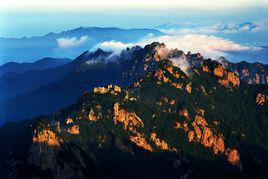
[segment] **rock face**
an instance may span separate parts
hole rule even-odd
[[[240,81],[238,77],[232,72],[228,72],[227,75],[227,80],[233,84],[235,86],[239,86],[240,85]]]
[[[119,86],[115,85],[114,86],[112,85],[108,85],[107,88],[103,87],[95,87],[93,90],[94,93],[104,94],[108,92],[114,93],[117,92],[121,92],[121,88]]]
[[[121,122],[123,125],[125,130],[132,132],[132,135],[130,136],[130,140],[136,144],[138,146],[146,150],[152,151],[153,150],[151,146],[148,143],[145,138],[145,136],[144,134],[137,131],[138,128],[144,127],[144,125],[141,119],[133,112],[127,112],[126,110],[122,109],[120,109],[120,107],[119,103],[115,103],[113,109],[114,107],[114,122],[116,126],[118,122]]]
[[[45,130],[42,130],[38,132],[37,131],[37,130],[34,131],[33,142],[36,143],[44,143],[50,146],[59,146],[61,141],[63,140],[58,137],[57,137],[55,133],[48,129],[43,129]]]
[[[234,165],[235,164],[236,164],[240,161],[240,157],[237,151],[238,150],[228,148],[226,151],[226,156],[227,154],[228,160],[229,162]]]
[[[234,87],[238,87],[240,84],[240,80],[238,76],[233,72],[228,70],[221,64],[217,62],[211,62],[211,60],[205,60],[203,63],[203,71],[207,73],[210,73],[218,77],[220,77],[219,78],[218,82],[222,85],[226,87],[229,87],[231,83]]]
[[[225,63],[224,63],[226,67],[227,67],[234,72],[236,72],[236,75],[242,80],[248,83],[249,84],[266,84],[268,83],[267,79],[268,75],[268,66],[264,64],[260,63],[249,63],[245,61],[244,61],[237,63],[233,63],[229,62],[225,59],[224,58]]]
[[[73,123],[73,119],[71,118],[67,118],[66,120],[66,124],[72,124]]]
[[[159,139],[156,134],[157,133],[151,133],[151,139],[155,144],[157,147],[163,150],[174,151],[178,151],[174,148],[171,149],[167,143],[163,140]]]
[[[88,119],[92,121],[96,121],[97,119],[97,117],[96,117],[93,109],[91,109],[88,115]]]
[[[78,135],[79,133],[79,126],[77,125],[75,125],[71,127],[66,131],[69,133],[74,135]]]
[[[213,149],[214,154],[216,155],[225,153],[230,164],[234,165],[240,162],[240,157],[230,156],[229,151],[229,149],[225,150],[225,145],[224,138],[222,134],[218,134],[212,131],[216,131],[207,122],[204,117],[200,116],[201,115],[204,115],[204,110],[202,109],[197,109],[196,112],[200,114],[195,116],[193,123],[189,123],[192,119],[188,118],[188,124],[186,121],[183,126],[178,123],[176,123],[176,129],[182,129],[187,133],[189,142],[194,142],[202,144],[205,147]],[[236,152],[235,154],[234,151],[231,155],[235,155],[239,156],[238,151],[234,149]],[[190,126],[193,127],[193,130],[190,130]],[[183,113],[180,114],[183,115]]]
[[[264,104],[267,100],[267,96],[264,94],[258,93],[257,97],[256,98],[256,104],[260,105],[264,105]]]
[[[218,76],[222,78],[224,75],[224,70],[225,70],[221,64],[220,66],[219,66],[215,68],[214,69],[213,71],[214,75]]]

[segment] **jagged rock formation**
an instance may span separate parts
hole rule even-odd
[[[240,81],[239,77],[234,74],[234,72],[227,70],[222,64],[215,62],[209,62],[209,60],[205,60],[203,63],[203,71],[208,73],[212,73],[216,76],[220,77],[220,79],[218,81],[220,84],[226,87],[230,85],[231,83],[234,86],[238,86],[240,85]]]
[[[44,143],[50,146],[50,145],[53,146],[59,146],[61,141],[63,140],[59,138],[58,138],[54,132],[49,129],[44,129],[38,132],[36,130],[35,128],[33,138],[33,143]]]
[[[245,61],[244,61],[237,63],[228,62],[226,59],[222,58],[222,62],[223,61],[225,66],[234,72],[241,80],[245,81],[249,84],[267,84],[268,82],[268,67],[266,64],[258,63],[249,63]]]
[[[234,73],[218,62],[204,59],[199,63],[193,58],[202,58],[200,54],[185,54],[177,49],[170,51],[162,44],[154,43],[145,47],[146,54],[142,53],[137,55],[142,59],[121,75],[123,79],[135,75],[135,80],[127,87],[109,85],[105,87],[96,87],[89,91],[85,91],[75,104],[57,113],[47,116],[40,116],[27,123],[26,127],[29,132],[25,135],[23,130],[17,132],[25,138],[30,140],[28,144],[22,147],[23,154],[13,153],[9,151],[16,151],[10,136],[0,133],[0,137],[6,138],[7,145],[0,151],[7,156],[0,165],[1,176],[25,177],[32,178],[38,177],[49,178],[127,178],[131,177],[144,178],[177,178],[187,176],[191,178],[232,177],[262,177],[268,176],[266,171],[268,142],[267,129],[268,122],[267,85],[249,85],[241,80]],[[182,56],[193,61],[188,72],[184,72],[173,62],[168,59]]]
[[[121,88],[119,86],[115,85],[114,86],[112,85],[108,85],[107,88],[103,87],[95,87],[93,91],[95,93],[103,94],[109,92],[109,91],[114,94],[117,92],[121,92]]]
[[[266,102],[268,98],[265,94],[258,93],[257,97],[256,98],[256,104],[260,105],[264,105],[265,101]]]

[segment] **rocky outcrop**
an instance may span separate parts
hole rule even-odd
[[[66,124],[72,124],[73,123],[73,119],[71,118],[67,118],[66,120]]]
[[[229,71],[227,74],[227,80],[233,84],[235,86],[239,86],[240,85],[240,81],[239,77],[234,74],[234,73]]]
[[[234,63],[230,62],[225,59],[224,58],[225,64],[225,66],[232,70],[232,71],[237,73],[235,74],[242,80],[248,83],[249,84],[267,84],[268,82],[268,67],[266,64],[258,63],[251,63],[244,61],[238,63]]]
[[[35,128],[33,138],[33,143],[44,143],[50,146],[59,146],[62,141],[63,140],[54,133],[54,132],[49,129],[44,129],[40,131],[37,131]]]
[[[106,89],[106,87],[96,87],[93,89],[93,93],[106,94],[104,93],[110,92],[115,94],[117,92],[121,92],[121,88],[119,86],[115,85],[108,85]]]
[[[256,104],[260,105],[264,105],[265,101],[266,102],[268,98],[265,94],[258,93],[258,95],[256,97]]]
[[[229,87],[231,83],[234,87],[238,87],[240,84],[240,80],[238,76],[233,72],[228,70],[221,64],[215,61],[210,60],[206,60],[203,62],[203,66],[202,68],[203,72],[208,73],[210,73],[220,78],[218,81],[220,84],[226,87]]]
[[[67,132],[74,135],[78,135],[80,133],[79,128],[79,126],[78,125],[74,125],[72,126],[69,128],[68,128]]]
[[[135,112],[128,112],[124,109],[119,109],[119,105],[116,105],[118,103],[115,103],[114,108],[114,123],[117,124],[117,122],[122,122],[124,126],[125,129],[127,129],[131,130],[137,127],[144,127],[144,125],[141,119],[137,116]],[[118,106],[118,108],[116,107]]]
[[[187,84],[185,89],[187,89],[185,90],[189,93],[191,93],[192,89],[191,86],[191,82]]]
[[[163,70],[162,69],[158,69],[155,73],[155,75],[153,76],[158,77],[156,78],[160,81],[163,81],[165,83],[171,82],[171,80],[166,76],[165,75]]]
[[[159,139],[156,134],[157,133],[151,133],[151,139],[155,144],[157,147],[163,150],[174,151],[178,151],[174,148],[170,148],[168,144],[163,140]]]
[[[171,74],[176,78],[179,78],[180,77],[180,73],[179,75],[178,71],[174,70],[174,67],[170,66],[171,67],[167,67],[167,71]]]
[[[149,151],[153,151],[153,147],[152,149],[151,145],[149,145],[144,135],[145,134],[138,133],[134,134],[136,135],[130,136],[130,140],[138,146],[144,149]]]
[[[214,68],[213,73],[215,75],[222,78],[224,75],[224,70],[225,70],[223,66],[221,65],[217,66],[219,67]]]
[[[209,67],[205,65],[204,64],[202,68],[203,72],[207,72],[206,73],[210,72]]]
[[[240,160],[240,156],[237,150],[236,149],[232,149],[228,148],[225,152],[226,157],[227,155],[228,161],[229,163],[233,165],[237,164]]]
[[[210,148],[212,149],[215,155],[221,154],[225,154],[230,164],[237,164],[240,160],[238,151],[234,149],[233,148],[232,152],[227,149],[226,149],[223,135],[216,132],[216,131],[213,127],[209,125],[204,117],[204,110],[199,108],[198,107],[195,111],[200,115],[195,115],[194,121],[189,124],[191,125],[189,126],[188,122],[184,121],[182,125],[180,122],[176,122],[176,124],[175,128],[178,129],[183,129],[187,134],[189,143],[190,142],[196,142],[201,144],[205,147]],[[180,112],[180,115],[188,116],[182,112]],[[193,130],[190,129],[190,126],[193,128]],[[189,116],[188,119],[189,120],[190,120]],[[183,110],[186,111],[188,110]]]
[[[120,109],[120,105],[119,103],[115,103],[113,109],[114,107],[114,123],[116,126],[118,122],[120,122],[122,123],[125,130],[130,131],[131,131],[130,138],[130,140],[136,144],[138,146],[146,150],[153,151],[153,149],[148,143],[146,139],[144,134],[138,131],[139,128],[144,127],[144,125],[141,119],[137,116],[135,112],[129,112],[124,109]]]
[[[92,109],[89,111],[88,118],[90,121],[96,121],[97,120],[97,116],[96,118],[95,113],[93,109]]]

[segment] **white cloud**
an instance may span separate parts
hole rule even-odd
[[[84,43],[88,40],[88,36],[83,36],[79,38],[75,37],[68,38],[70,37],[64,38],[59,38],[57,39],[57,43],[60,48],[69,48],[73,47],[78,46]]]
[[[91,50],[93,50],[93,51],[97,49],[98,48],[99,48],[106,51],[112,51],[117,54],[121,52],[121,50],[128,48],[126,47],[131,47],[135,45],[135,43],[124,43],[120,41],[116,41],[112,40],[113,41],[106,41],[98,44],[94,46]]]
[[[97,60],[93,59],[95,60],[90,60],[86,61],[86,64],[89,65],[93,65],[99,63],[99,62],[98,58]]]
[[[160,31],[161,31],[166,34],[172,35],[201,34],[208,34],[206,35],[212,34],[223,33],[227,34],[230,33],[249,32],[257,32],[262,30],[263,28],[263,24],[261,24],[253,22],[238,24],[232,23],[220,23],[209,25],[190,24],[192,25],[190,26],[183,26],[183,29],[179,24],[175,23],[172,23],[164,25],[160,27]]]
[[[180,57],[182,58],[175,58],[169,59],[172,61],[173,65],[179,67],[182,71],[188,75],[188,70],[190,69],[190,65],[185,57]]]
[[[107,50],[113,50],[119,52],[127,47],[131,47],[137,45],[142,47],[153,42],[162,42],[166,44],[168,48],[173,49],[177,48],[186,52],[190,51],[194,53],[200,52],[204,57],[209,58],[217,59],[221,56],[226,56],[226,52],[231,51],[253,50],[255,48],[241,45],[229,40],[214,36],[210,35],[191,34],[189,35],[168,35],[144,39],[135,43],[126,43],[115,41],[110,41],[101,43],[95,46],[93,49],[100,48]]]

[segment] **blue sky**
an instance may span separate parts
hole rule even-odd
[[[254,55],[260,52],[255,50],[255,46],[268,46],[268,0],[225,0],[224,2],[221,0],[152,0],[82,0],[67,0],[62,1],[48,0],[10,0],[6,1],[0,1],[0,37],[17,37],[15,38],[38,36],[44,35],[50,32],[59,32],[72,29],[83,26],[86,27],[108,27],[131,28],[155,28],[169,35],[171,42],[176,41],[177,47],[186,51],[190,50],[196,52],[201,52],[210,56],[217,56],[226,54],[225,52],[234,50],[244,52],[246,49]],[[268,50],[261,57],[256,60],[263,60],[263,56],[267,56]],[[111,44],[123,46],[120,42],[113,43],[107,42]],[[134,45],[141,42],[134,42],[126,45]],[[71,39],[79,39],[82,37],[68,37]],[[157,40],[167,40],[166,37]],[[163,30],[163,24],[167,24]],[[265,57],[265,64],[268,59]],[[193,42],[189,46],[189,41]],[[200,45],[196,49],[196,44]],[[170,42],[163,41],[165,44]],[[205,39],[206,43],[202,44]]]
[[[246,22],[256,22],[266,23],[268,16],[268,0],[244,0],[243,3],[239,0],[227,0],[223,2],[218,0],[205,0],[201,1],[195,0],[180,1],[172,0],[147,0],[143,1],[125,0],[105,0],[92,1],[76,0],[74,4],[71,0],[60,1],[46,0],[47,1],[35,0],[10,0],[8,1],[1,1],[0,6],[0,19],[1,23],[0,34],[1,37],[16,37],[42,35],[51,32],[57,32],[82,26],[98,26],[102,27],[113,26],[125,28],[153,28],[161,24],[173,22],[192,23],[203,23],[235,22],[239,23]]]

